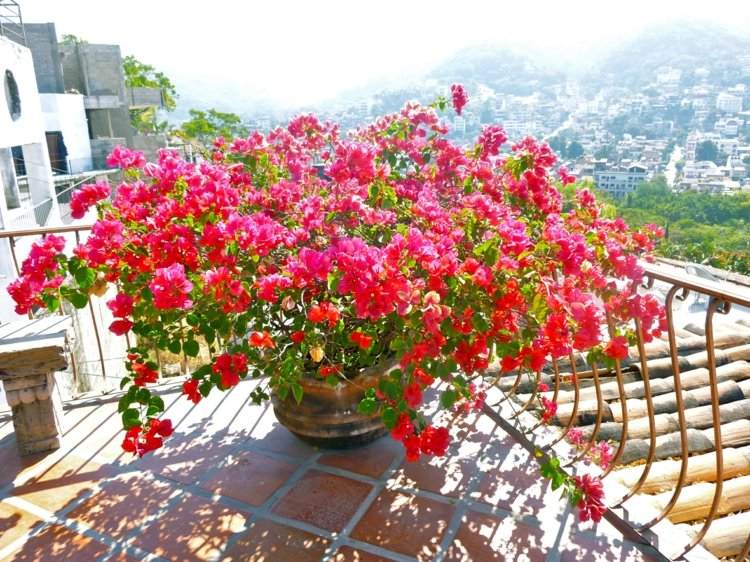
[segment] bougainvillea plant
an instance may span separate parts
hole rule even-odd
[[[8,288],[22,314],[39,305],[55,311],[63,299],[82,307],[101,279],[117,285],[117,296],[107,303],[115,319],[109,328],[116,334],[133,333],[143,345],[130,348],[120,407],[126,432],[123,448],[141,455],[160,446],[172,431],[161,399],[149,389],[160,376],[149,354],[152,345],[194,357],[208,347],[211,360],[193,371],[182,390],[196,404],[216,389],[226,391],[250,376],[260,380],[251,397],[260,403],[271,395],[302,400],[301,377],[318,377],[335,385],[352,379],[364,368],[395,357],[401,363],[359,404],[362,413],[380,414],[393,437],[403,442],[408,460],[445,453],[450,441],[448,428],[432,426],[420,411],[426,388],[444,382],[440,402],[444,408],[481,408],[483,372],[496,360],[502,373],[539,372],[549,360],[579,351],[604,362],[621,357],[635,337],[629,323],[638,317],[647,340],[658,334],[664,315],[655,299],[636,290],[643,277],[637,258],[651,250],[656,230],[631,231],[621,219],[604,218],[591,190],[577,187],[547,145],[528,137],[510,146],[500,125],[485,126],[475,142],[463,148],[451,141],[439,114],[452,106],[459,113],[469,100],[463,87],[454,84],[450,96],[425,107],[414,103],[348,135],[308,114],[296,118],[287,127],[230,141],[217,139],[206,160],[194,165],[171,150],[162,150],[156,163],[147,163],[141,154],[118,147],[108,162],[124,170],[125,181],[112,192],[106,183],[85,186],[74,194],[70,209],[80,218],[96,203],[99,215],[86,241],[64,256],[64,239],[50,235],[34,246],[18,280]],[[584,512],[596,518],[602,488],[595,480],[567,480]],[[614,338],[604,337],[602,327],[608,314],[614,324]],[[550,477],[559,481],[562,473],[549,465]]]

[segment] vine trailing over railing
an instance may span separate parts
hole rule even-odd
[[[364,415],[380,415],[393,437],[403,442],[408,460],[445,453],[450,443],[449,428],[435,426],[422,412],[426,388],[443,382],[440,404],[445,408],[481,409],[489,364],[497,359],[503,373],[538,373],[547,362],[581,350],[600,363],[611,363],[636,337],[627,322],[638,317],[647,339],[659,334],[664,312],[652,296],[637,294],[643,272],[637,258],[652,249],[657,228],[631,232],[623,221],[604,218],[591,191],[577,188],[565,169],[554,172],[556,158],[547,145],[526,137],[503,152],[506,136],[500,125],[486,126],[473,145],[463,149],[450,141],[440,115],[452,103],[457,113],[469,102],[464,88],[455,84],[450,95],[427,107],[410,102],[399,114],[388,115],[342,139],[336,126],[305,114],[264,136],[259,133],[231,141],[218,138],[207,161],[194,165],[165,149],[156,163],[146,163],[140,153],[117,147],[108,162],[125,170],[126,180],[107,201],[111,187],[101,182],[76,190],[70,207],[80,216],[97,203],[99,216],[88,239],[66,258],[61,237],[49,236],[34,247],[18,281],[9,288],[21,314],[40,304],[54,310],[63,298],[80,307],[103,282],[117,283],[118,295],[107,304],[116,319],[109,328],[116,334],[132,333],[159,348],[196,357],[205,349],[209,356],[184,385],[185,396],[196,404],[216,389],[225,391],[249,376],[258,380],[251,397],[258,403],[274,395],[299,402],[303,399],[302,377],[315,377],[333,384],[354,384],[360,370],[396,357],[398,363],[359,404]],[[158,448],[173,430],[168,420],[160,419],[164,403],[148,389],[160,376],[147,344],[130,348],[120,408],[127,433],[122,447],[139,454]],[[544,470],[579,503],[583,517],[597,518],[601,496],[595,479],[561,482],[553,464]],[[603,339],[600,327],[608,316],[612,323],[612,337]]]

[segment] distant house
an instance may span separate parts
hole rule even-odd
[[[597,188],[605,192],[618,199],[634,191],[637,186],[648,179],[648,170],[646,166],[638,163],[634,163],[624,167],[617,167],[606,169],[595,169],[594,174],[594,180]]]

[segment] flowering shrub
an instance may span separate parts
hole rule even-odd
[[[631,232],[621,219],[604,218],[591,191],[573,186],[574,180],[563,168],[554,173],[556,158],[548,146],[528,137],[502,151],[507,139],[501,126],[486,126],[475,143],[463,149],[450,141],[438,114],[449,105],[444,97],[428,108],[414,103],[343,138],[336,127],[307,114],[268,134],[233,140],[216,139],[209,161],[190,164],[168,149],[161,152],[157,163],[147,164],[141,154],[118,147],[108,161],[124,169],[126,178],[108,201],[109,187],[97,184],[75,192],[71,205],[78,217],[97,202],[99,218],[86,241],[65,258],[62,239],[49,235],[33,249],[20,277],[9,289],[21,314],[38,305],[56,310],[62,298],[82,307],[99,274],[118,287],[118,295],[107,304],[116,319],[109,328],[116,334],[133,333],[142,341],[195,358],[203,345],[209,348],[212,361],[194,371],[182,390],[196,404],[215,389],[225,391],[248,377],[262,378],[251,397],[259,403],[275,393],[282,399],[302,400],[301,377],[318,377],[336,385],[389,357],[401,362],[359,405],[364,414],[380,414],[393,437],[403,442],[409,460],[445,453],[450,441],[448,428],[433,426],[420,412],[426,389],[440,380],[448,385],[439,398],[443,407],[467,410],[483,407],[482,373],[496,359],[503,373],[539,372],[548,360],[580,351],[603,363],[621,357],[635,337],[627,322],[638,317],[647,340],[659,333],[664,316],[656,300],[635,290],[643,277],[637,256],[651,250],[656,229]],[[120,409],[127,434],[122,447],[139,454],[158,448],[173,430],[169,421],[159,419],[165,404],[148,389],[159,377],[145,345],[130,348]],[[584,503],[587,516],[598,518],[602,490],[589,480],[579,482],[575,499]],[[452,87],[452,104],[459,114],[468,99],[462,86]],[[604,339],[601,328],[608,314],[613,322],[615,337]],[[554,403],[547,401],[545,418],[554,416]]]

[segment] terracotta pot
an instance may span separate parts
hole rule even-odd
[[[290,393],[285,400],[281,400],[274,392],[272,399],[275,415],[280,423],[302,440],[319,447],[330,448],[351,448],[367,444],[384,435],[387,431],[379,414],[366,416],[358,412],[358,406],[367,389],[377,387],[380,378],[397,365],[393,359],[365,370],[350,381],[339,383],[335,388],[324,381],[305,376],[300,380],[304,393],[301,401],[298,405]]]

